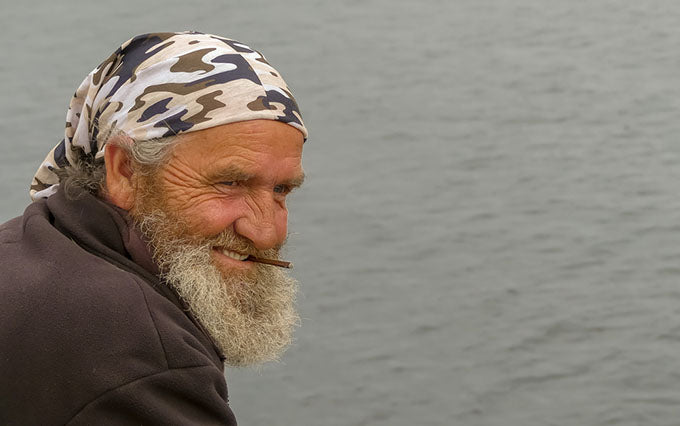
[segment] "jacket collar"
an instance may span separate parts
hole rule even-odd
[[[75,200],[68,199],[61,188],[45,201],[53,219],[53,225],[61,232],[70,238],[84,249],[120,267],[141,277],[151,284],[154,289],[170,300],[180,308],[184,308],[175,292],[168,286],[160,282],[158,268],[152,258],[150,249],[133,223],[131,218],[127,212],[104,201],[88,193]]]
[[[200,322],[191,312],[188,307],[168,284],[160,280],[158,267],[152,259],[150,248],[126,211],[104,201],[88,193],[76,200],[69,200],[61,187],[57,192],[48,198],[46,203],[53,222],[53,226],[87,251],[121,268],[137,275],[144,279],[159,293],[181,309],[204,334],[211,343],[221,362],[226,359],[216,343]]]

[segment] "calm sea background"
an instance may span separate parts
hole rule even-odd
[[[295,344],[279,362],[258,370],[226,370],[233,408],[241,425],[425,425],[626,425],[680,425],[680,83],[680,1],[490,0],[241,1],[120,0],[115,2],[25,1],[4,4],[0,16],[0,135],[0,221],[22,213],[32,175],[48,150],[61,139],[68,100],[85,75],[131,35],[153,31],[193,29],[235,38],[260,49],[285,76],[299,102],[311,134],[303,156],[309,182],[293,197],[290,258],[303,285],[299,305],[303,319]]]

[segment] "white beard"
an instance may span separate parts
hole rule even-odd
[[[176,223],[177,219],[157,210],[152,213],[144,213],[137,219],[139,227],[150,241],[154,251],[154,257],[160,268],[162,277],[169,283],[187,304],[195,317],[203,326],[223,353],[226,364],[233,366],[247,366],[277,359],[290,343],[293,330],[300,321],[294,306],[297,282],[280,269],[269,265],[256,264],[252,271],[245,273],[238,271],[223,273],[219,270],[211,256],[211,249],[215,246],[229,247],[237,250],[245,244],[242,238],[227,233],[207,241],[196,242],[184,237],[177,237],[178,231],[168,231],[168,224]]]

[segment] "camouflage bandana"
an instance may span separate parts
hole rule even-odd
[[[288,123],[307,135],[296,101],[281,76],[260,53],[239,42],[217,36],[194,32],[177,33],[154,33],[137,36],[127,41],[106,60],[91,72],[80,85],[70,103],[66,119],[65,138],[51,150],[33,178],[30,193],[32,199],[47,198],[55,192],[60,180],[54,171],[72,165],[79,159],[93,160],[103,158],[104,148],[111,131],[121,131],[134,140],[149,140],[209,128],[224,124],[255,119],[269,119]]]

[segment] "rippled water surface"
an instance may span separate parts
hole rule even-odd
[[[47,151],[61,138],[67,101],[86,73],[131,35],[158,30],[195,29],[240,39],[261,50],[286,78],[296,94],[312,136],[305,147],[306,188],[293,197],[290,257],[304,286],[299,303],[304,320],[295,344],[280,362],[260,370],[227,370],[232,405],[242,425],[680,425],[680,119],[679,51],[680,3],[671,1],[437,0],[418,2],[378,0],[335,2],[307,1],[195,2],[122,0],[111,4],[42,1],[15,2],[3,8],[0,71],[0,165],[0,220],[21,214],[30,178]]]

